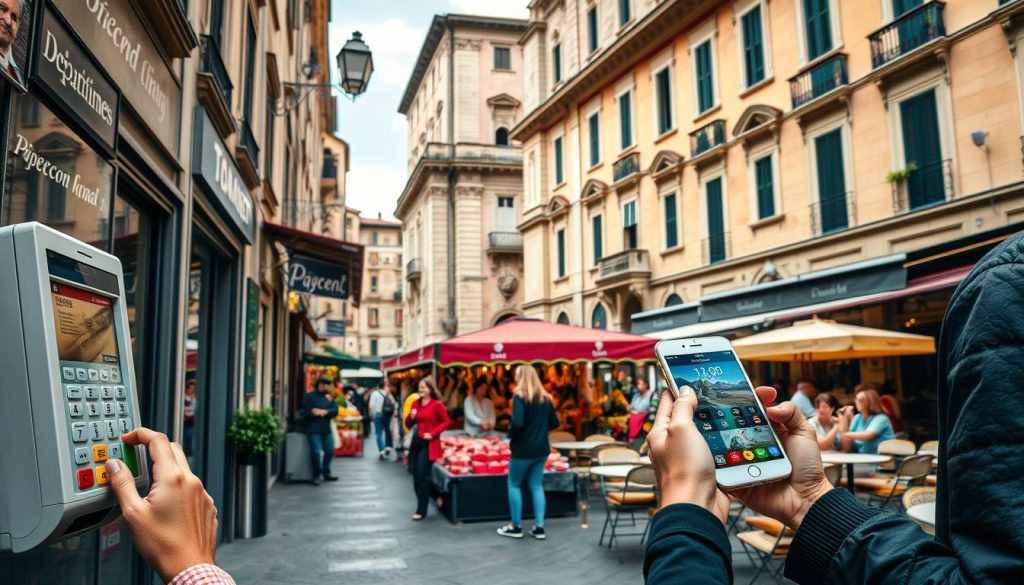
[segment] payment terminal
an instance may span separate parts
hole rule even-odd
[[[35,222],[0,227],[0,362],[0,551],[20,552],[93,528],[116,518],[117,501],[110,487],[104,463],[110,458],[122,459],[134,475],[140,492],[147,488],[149,481],[144,449],[121,443],[120,436],[140,424],[121,262],[115,257]]]

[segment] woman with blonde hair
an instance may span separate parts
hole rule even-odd
[[[855,404],[857,412],[854,416],[852,407],[846,407],[842,410],[839,422],[841,437],[842,450],[848,452],[855,452],[867,454],[877,454],[878,446],[881,442],[894,438],[895,434],[889,418],[883,409],[878,392],[872,389],[867,389],[856,393]]]
[[[513,397],[509,436],[511,453],[508,480],[508,493],[511,516],[511,523],[498,529],[498,535],[514,538],[522,538],[524,534],[521,525],[523,503],[521,485],[526,480],[532,494],[535,522],[531,535],[540,540],[545,539],[544,522],[546,502],[543,487],[543,477],[545,465],[550,449],[548,433],[561,425],[552,404],[550,395],[544,390],[536,370],[531,365],[520,365],[515,372],[516,389]]]

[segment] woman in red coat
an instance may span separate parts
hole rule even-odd
[[[414,488],[417,499],[417,511],[411,518],[415,521],[421,520],[427,515],[429,497],[431,493],[431,470],[434,462],[442,457],[440,435],[451,423],[446,409],[439,399],[439,395],[434,381],[427,376],[419,381],[418,389],[419,399],[413,405],[405,421],[405,427],[412,428],[415,424],[415,431],[410,449],[409,460],[410,469],[414,478]]]

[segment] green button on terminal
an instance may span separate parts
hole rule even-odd
[[[139,476],[138,465],[136,457],[136,450],[134,446],[126,444],[122,442],[121,447],[123,461],[131,471],[133,476],[137,477]]]

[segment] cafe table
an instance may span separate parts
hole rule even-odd
[[[606,443],[599,441],[564,441],[562,442],[554,442],[550,446],[560,451],[588,451],[600,445]]]
[[[935,516],[936,510],[935,502],[928,502],[912,506],[906,510],[907,516],[919,524],[926,533],[934,535]]]
[[[629,473],[629,472],[642,464],[638,462],[637,464],[620,464],[593,466],[589,469],[589,474],[614,479],[624,479]]]
[[[824,463],[838,464],[846,466],[846,476],[848,489],[852,492],[854,491],[854,464],[877,464],[887,462],[891,460],[891,456],[872,454],[829,452],[821,452],[821,458]]]

